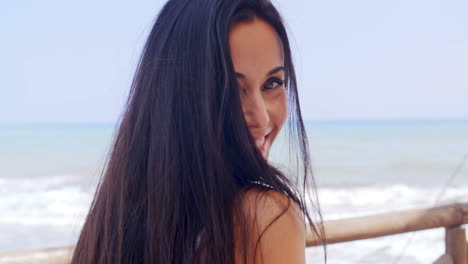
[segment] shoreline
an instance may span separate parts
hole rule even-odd
[[[74,248],[73,244],[68,246],[57,247],[43,248],[31,249],[11,251],[4,252],[0,252],[0,264],[17,264],[22,263],[37,264],[41,263],[56,264],[61,264],[68,263],[71,259],[71,254]]]

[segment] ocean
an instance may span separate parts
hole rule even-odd
[[[348,121],[344,122],[306,122],[313,170],[322,211],[325,220],[431,206],[456,202],[468,202],[468,160],[463,161],[468,154],[468,121]],[[75,243],[96,187],[108,149],[112,141],[115,125],[110,124],[94,125],[28,125],[0,126],[0,235],[0,252],[70,245]],[[328,246],[328,263],[431,263],[444,252],[444,229],[431,230],[352,242],[341,243]],[[285,136],[281,134],[272,149],[271,162],[278,164],[285,163]],[[321,247],[306,249],[307,263],[320,263]]]

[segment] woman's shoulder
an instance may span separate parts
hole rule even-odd
[[[292,199],[282,192],[272,188],[267,189],[254,187],[248,190],[244,195],[242,205],[244,212],[260,221],[259,223],[266,222],[268,223],[272,221],[276,218],[280,218],[282,217],[287,218],[297,224],[303,224],[304,218],[298,204]]]
[[[296,202],[280,191],[272,189],[264,190],[254,188],[246,192],[243,202],[243,208],[246,212],[248,219],[256,223],[250,235],[253,241],[259,241],[259,249],[262,253],[256,252],[255,256],[256,263],[304,263],[305,245],[305,226],[302,212]]]

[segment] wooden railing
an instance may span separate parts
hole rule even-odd
[[[324,224],[326,234],[327,244],[345,242],[366,239],[443,227],[445,228],[445,254],[436,260],[433,264],[468,264],[468,244],[465,229],[461,226],[468,223],[468,203],[458,203],[434,208],[399,211],[360,217],[326,221]],[[69,262],[73,250],[73,246],[63,247],[0,253],[0,264],[26,263],[35,264],[43,263],[54,264],[65,264]],[[319,240],[308,230],[307,234],[306,245],[308,247],[316,246],[321,244]]]
[[[444,206],[436,207],[432,208],[390,212],[368,216],[326,221],[324,225],[326,236],[326,243],[330,244],[385,236],[417,231],[445,227],[445,254],[433,263],[442,264],[448,263],[459,264],[468,264],[468,246],[465,229],[461,226],[468,223],[468,203],[457,203]],[[312,233],[308,231],[307,236],[306,247],[314,246],[322,244]]]

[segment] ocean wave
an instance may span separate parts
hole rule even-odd
[[[4,236],[0,240],[0,249],[7,250],[17,250],[27,248],[37,248],[72,244],[76,240],[91,202],[94,188],[91,184],[87,188],[83,188],[76,184],[77,180],[74,175],[65,175],[34,179],[0,179],[0,190],[4,195],[0,199],[0,230]],[[417,187],[403,184],[387,184],[371,185],[352,185],[319,187],[318,193],[323,215],[326,220],[336,219],[373,214],[405,209],[429,207],[448,203],[468,201],[468,186],[452,186],[446,189],[440,200],[436,201],[441,192],[440,188]],[[432,263],[444,250],[444,232],[440,229],[415,232],[414,239],[412,234],[405,234],[352,242],[342,243],[328,246],[329,263],[383,263],[382,259],[394,260],[402,255],[400,263]],[[306,249],[308,263],[317,263],[316,258],[320,256],[319,247]],[[404,244],[408,241],[412,241],[408,250],[404,250]]]
[[[318,189],[319,197],[325,219],[333,219],[356,216],[366,215],[391,211],[430,207],[451,203],[468,201],[468,186],[452,186],[444,190],[434,187],[416,187],[403,184],[393,184],[389,185],[378,185],[330,187],[322,188]],[[443,195],[441,196],[443,190]]]
[[[0,218],[0,224],[42,225],[73,225],[77,223],[78,219],[83,218],[87,211],[92,199],[89,191],[85,190],[79,185],[75,184],[76,181],[73,175],[63,175],[37,179],[25,178],[14,179],[0,178],[0,191],[3,195],[0,199],[0,211],[2,211]]]

